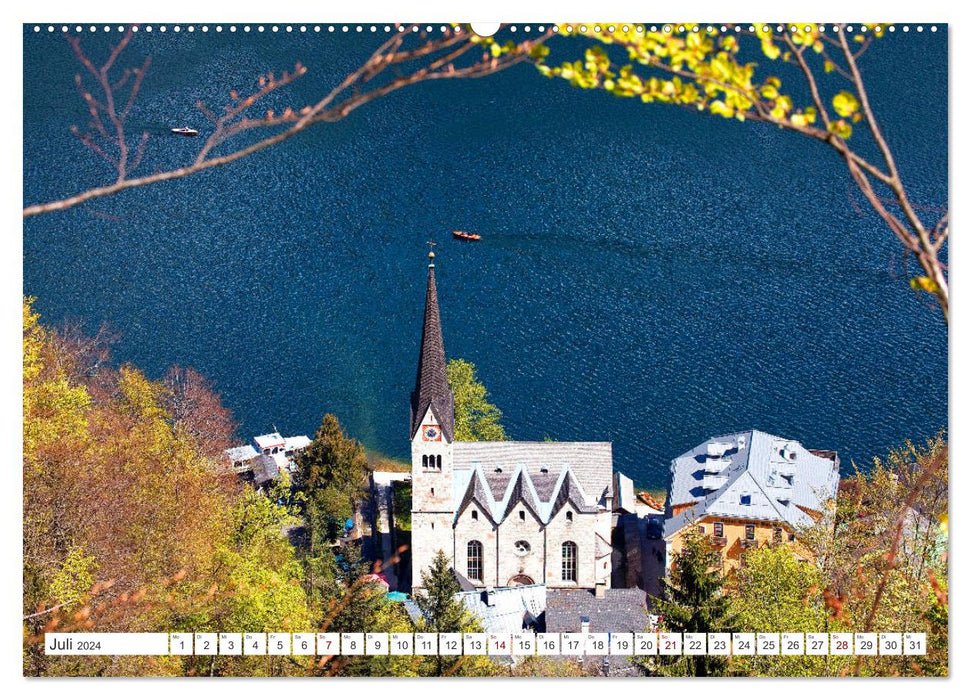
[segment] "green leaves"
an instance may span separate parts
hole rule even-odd
[[[533,46],[530,50],[529,54],[532,59],[537,60],[545,58],[549,53],[549,48],[544,44],[538,44]]]
[[[343,530],[345,520],[353,513],[353,501],[362,493],[368,469],[364,449],[358,441],[346,435],[337,418],[332,414],[326,414],[311,444],[297,456],[296,486],[304,492],[303,512],[310,537],[312,553],[317,554],[338,537]]]
[[[80,547],[71,547],[59,571],[54,574],[49,587],[50,599],[58,604],[64,604],[72,601],[76,604],[82,601],[91,590],[95,582],[93,573],[96,569],[94,557],[85,556],[84,550]]]
[[[509,439],[500,423],[502,412],[488,401],[488,393],[482,383],[477,380],[475,365],[462,359],[455,359],[448,362],[446,370],[449,383],[454,396],[455,422],[455,440],[466,441],[501,441]]]
[[[662,580],[663,598],[651,598],[652,606],[664,620],[665,629],[676,632],[730,632],[737,629],[737,621],[730,607],[729,598],[723,594],[724,577],[721,572],[720,558],[707,537],[696,532],[690,532],[683,541],[682,550],[674,555],[670,577]],[[664,675],[680,675],[701,676],[722,675],[725,671],[725,661],[716,656],[685,656],[674,663],[660,666],[659,671]]]

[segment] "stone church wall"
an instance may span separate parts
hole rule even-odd
[[[499,583],[496,576],[497,556],[496,552],[497,532],[492,522],[486,514],[478,505],[473,503],[459,516],[455,524],[454,535],[455,569],[464,576],[468,577],[468,543],[472,540],[477,540],[482,543],[483,549],[482,581],[472,581],[478,586],[493,586],[504,585]],[[477,514],[477,519],[473,519],[473,513]]]
[[[549,587],[556,588],[569,587],[594,588],[597,578],[596,541],[598,514],[578,514],[571,506],[567,505],[556,513],[546,528],[547,547],[549,555],[546,562],[546,582]],[[578,546],[578,563],[577,568],[578,578],[576,582],[564,581],[562,577],[562,544],[570,540]],[[609,570],[601,573],[600,579],[609,578]],[[567,513],[572,513],[572,521],[567,518]]]
[[[546,537],[541,523],[529,508],[521,504],[514,507],[498,529],[498,581],[501,586],[511,585],[510,580],[516,576],[527,576],[534,583],[545,583]],[[516,543],[522,541],[529,545],[529,553],[524,555],[517,552]]]

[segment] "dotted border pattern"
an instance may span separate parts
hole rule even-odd
[[[56,25],[33,25],[33,32],[61,33],[106,32],[124,32],[130,27],[133,32],[197,32],[234,33],[240,32],[275,33],[350,33],[405,32],[405,26],[377,25],[291,25],[221,25],[177,25]],[[648,25],[643,24],[567,25],[564,33],[585,33],[592,28],[594,32],[615,31],[619,28],[626,32],[633,28],[638,32],[647,31]],[[682,33],[686,31],[699,32],[703,26],[707,33],[730,33],[733,29],[724,25],[673,25],[649,25],[648,31],[670,33],[676,29]],[[763,25],[763,33],[794,33],[811,31],[809,26],[789,25]],[[886,30],[892,33],[898,29],[906,34],[913,30],[921,34],[926,29],[933,33],[938,31],[938,25],[905,25],[886,25]],[[545,25],[513,25],[505,26],[507,31],[529,33],[534,30],[541,33],[548,29]],[[451,25],[425,25],[425,32],[446,32]],[[837,25],[817,25],[820,31],[838,33],[841,28]],[[846,32],[869,31],[865,25],[846,25]],[[734,25],[734,32],[741,32],[744,25]],[[560,26],[553,25],[549,28],[554,32],[560,32]],[[454,28],[457,33],[464,31],[461,25]],[[755,32],[755,25],[748,25],[748,31]],[[416,24],[411,31],[418,32],[420,27]]]

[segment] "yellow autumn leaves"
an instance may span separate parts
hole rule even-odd
[[[532,52],[531,58],[543,76],[568,80],[573,86],[585,89],[601,89],[620,97],[635,97],[644,102],[660,102],[690,107],[723,117],[743,120],[755,118],[798,130],[813,128],[820,116],[816,105],[798,106],[792,95],[784,93],[781,79],[774,76],[757,79],[757,62],[739,60],[739,53],[744,37],[751,36],[767,59],[792,64],[821,61],[823,71],[828,73],[836,69],[826,52],[820,26],[810,23],[791,23],[782,28],[764,24],[754,24],[739,32],[721,32],[718,28],[676,24],[664,26],[663,31],[647,31],[647,27],[634,25],[559,25],[561,36],[584,37],[599,42],[584,50],[582,58],[553,65],[547,63],[548,50]],[[862,119],[859,100],[851,91],[843,90],[831,97],[832,119],[828,124],[829,131],[845,140],[852,135],[852,124]],[[605,49],[605,45],[623,47],[630,63],[622,64]],[[861,31],[875,37],[882,36],[885,26],[859,25]]]
[[[577,88],[602,89],[620,97],[638,97],[645,103],[659,102],[691,107],[720,116],[741,121],[756,117],[784,125],[806,127],[816,122],[817,110],[813,107],[797,107],[792,97],[782,92],[780,78],[770,76],[760,82],[756,80],[756,62],[739,60],[740,36],[689,25],[666,26],[667,31],[646,31],[644,27],[586,26],[561,25],[560,31],[562,35],[583,36],[600,42],[585,50],[582,59],[551,65],[546,64],[546,54],[532,56],[540,72],[547,77],[565,79]],[[783,52],[767,25],[752,26],[760,41],[763,54],[770,59],[790,60],[789,52]],[[614,45],[624,48],[630,63],[619,66],[602,45]],[[813,24],[810,29],[799,33],[798,44],[811,46],[815,51],[818,34]],[[639,66],[657,70],[649,74],[639,73]]]

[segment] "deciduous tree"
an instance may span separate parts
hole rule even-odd
[[[477,378],[475,366],[470,362],[460,359],[453,359],[448,362],[446,370],[449,383],[454,395],[455,415],[455,440],[464,441],[503,441],[509,439],[501,424],[502,412],[488,401],[489,396],[485,387]]]

